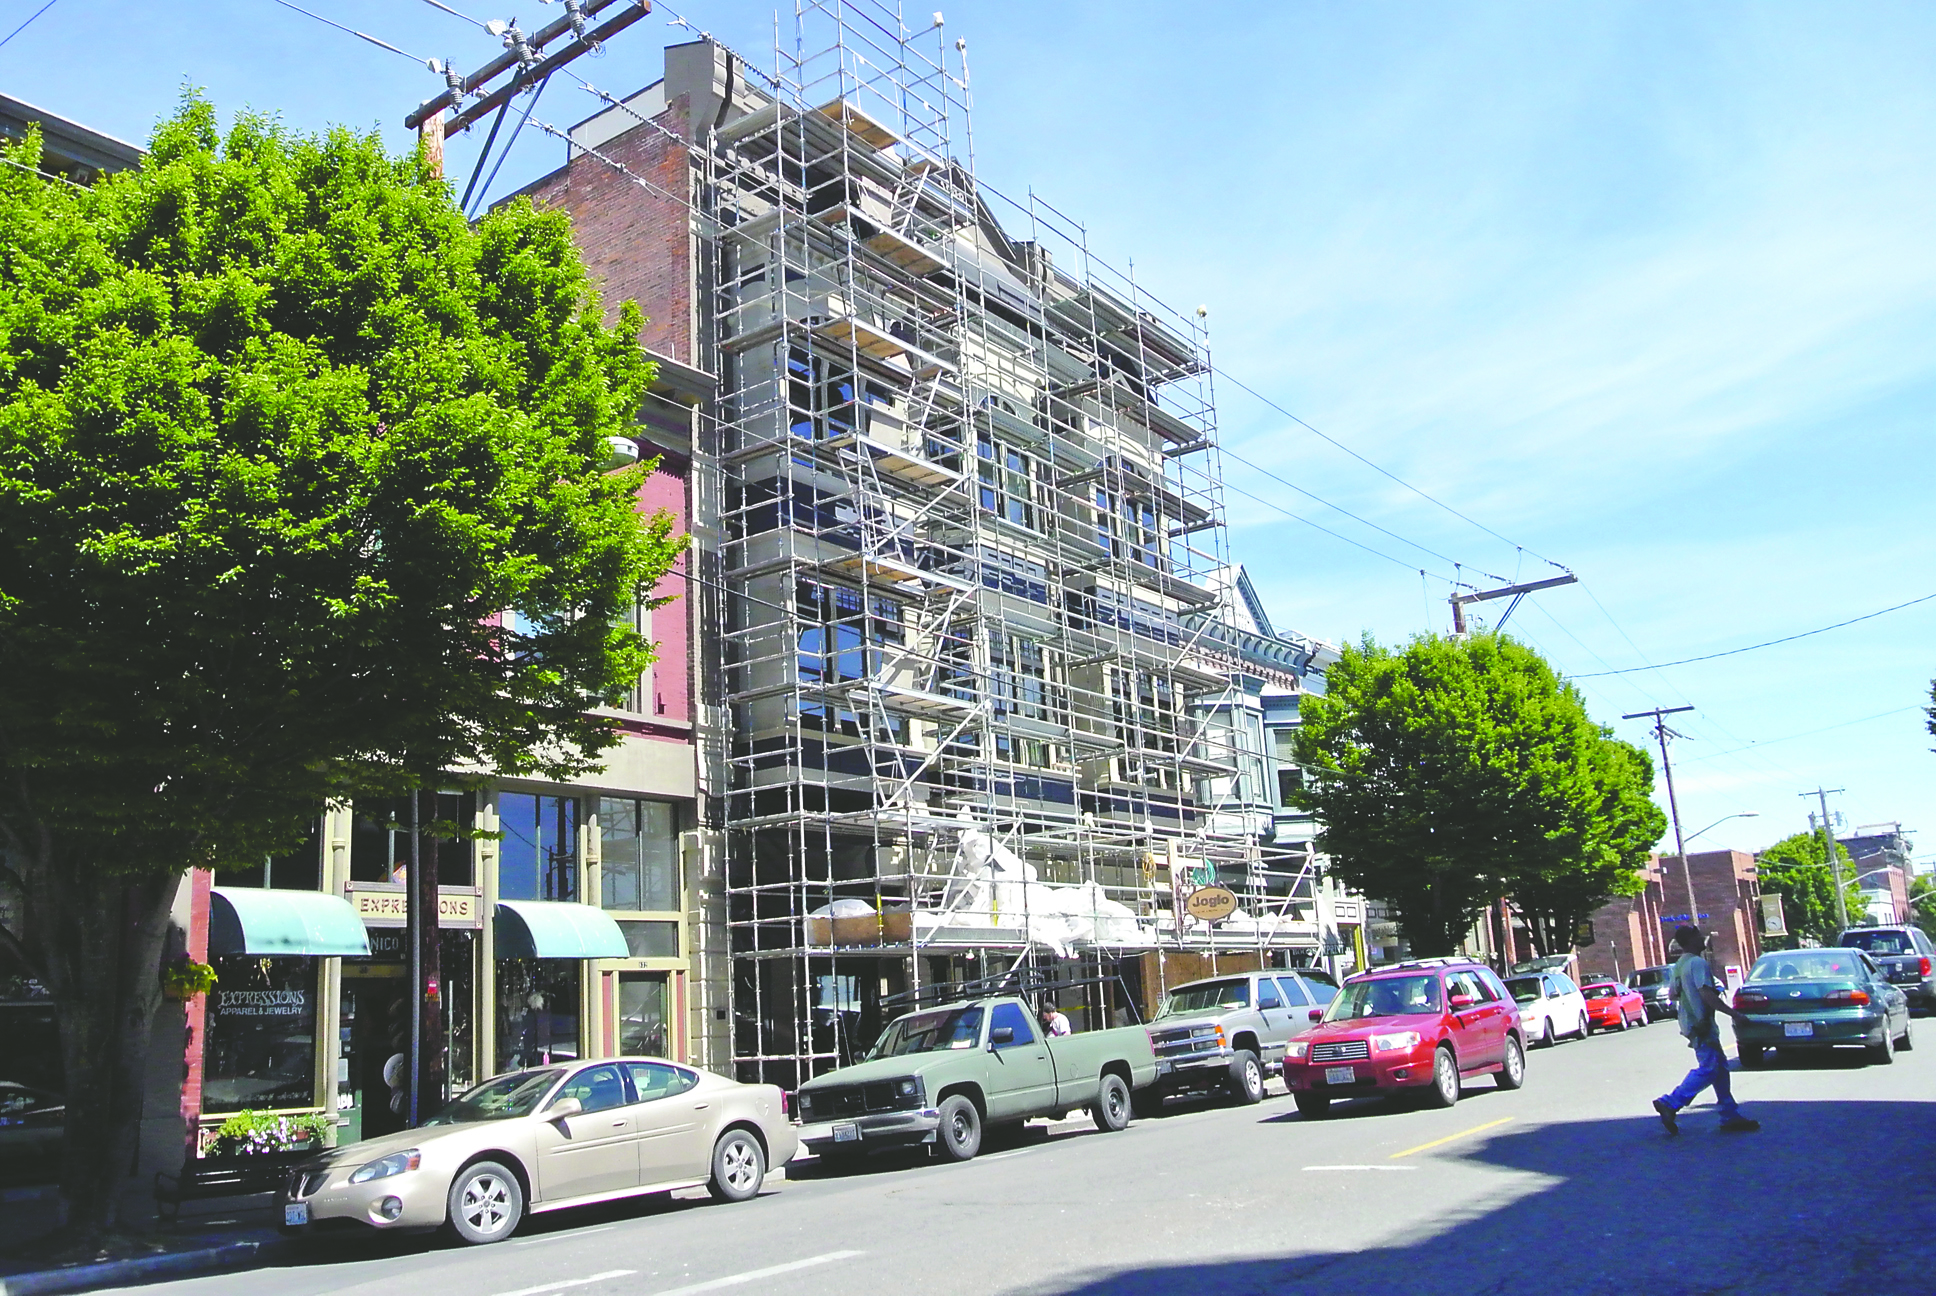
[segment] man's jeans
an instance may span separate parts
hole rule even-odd
[[[1732,1095],[1727,1058],[1717,1039],[1709,1038],[1695,1043],[1696,1064],[1676,1089],[1666,1097],[1667,1103],[1677,1111],[1688,1106],[1699,1093],[1710,1085],[1714,1088],[1723,1121],[1738,1115],[1738,1108]]]

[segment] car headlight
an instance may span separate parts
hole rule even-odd
[[[359,1184],[381,1178],[392,1176],[419,1169],[421,1162],[421,1152],[416,1149],[405,1150],[365,1164],[351,1174],[348,1183]]]
[[[1287,1044],[1285,1059],[1301,1061],[1307,1058],[1310,1046],[1309,1041],[1303,1040],[1294,1040]]]
[[[899,1098],[911,1100],[918,1106],[924,1098],[924,1087],[919,1077],[909,1077],[899,1080],[896,1084],[896,1090]]]
[[[1373,1050],[1378,1052],[1409,1051],[1418,1047],[1421,1041],[1421,1034],[1415,1030],[1371,1035],[1371,1043]]]

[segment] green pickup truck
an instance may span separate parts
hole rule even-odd
[[[892,1021],[862,1062],[815,1078],[798,1090],[796,1111],[802,1123],[801,1142],[815,1154],[832,1161],[893,1148],[932,1144],[943,1160],[966,1161],[978,1154],[986,1126],[1018,1125],[1031,1117],[1061,1118],[1073,1109],[1088,1107],[1099,1130],[1116,1132],[1130,1124],[1133,1091],[1155,1083],[1159,1070],[1147,1031],[1140,1025],[1047,1038],[1022,999],[991,997],[924,1008]]]

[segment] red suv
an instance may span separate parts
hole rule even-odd
[[[1313,1117],[1324,1114],[1331,1100],[1421,1088],[1430,1104],[1448,1108],[1458,1101],[1462,1077],[1493,1073],[1500,1088],[1519,1089],[1525,1074],[1525,1047],[1516,1004],[1490,968],[1467,958],[1432,958],[1396,964],[1350,978],[1325,1010],[1311,1014],[1320,1024],[1288,1045],[1282,1072],[1300,1112]]]

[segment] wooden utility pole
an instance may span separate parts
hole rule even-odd
[[[1540,581],[1514,584],[1492,590],[1452,595],[1448,600],[1452,610],[1455,637],[1464,637],[1467,632],[1464,615],[1465,604],[1487,601],[1510,596],[1513,600],[1494,627],[1495,630],[1502,627],[1527,593],[1577,582],[1577,576],[1569,572],[1564,575]]]
[[[1664,723],[1664,715],[1692,711],[1695,707],[1688,705],[1674,708],[1661,708],[1623,715],[1623,719],[1653,717],[1661,752],[1663,772],[1668,793],[1677,849],[1682,864],[1688,905],[1688,924],[1698,926],[1699,916],[1691,873],[1691,864],[1686,851],[1671,772],[1667,741],[1670,732]]]
[[[1826,806],[1826,794],[1844,792],[1845,789],[1824,789],[1819,787],[1812,792],[1798,793],[1803,799],[1812,796],[1817,797],[1821,812],[1821,824],[1826,850],[1826,860],[1831,870],[1839,928],[1845,930],[1849,926],[1844,887],[1838,852],[1838,844],[1833,833],[1833,827]]]

